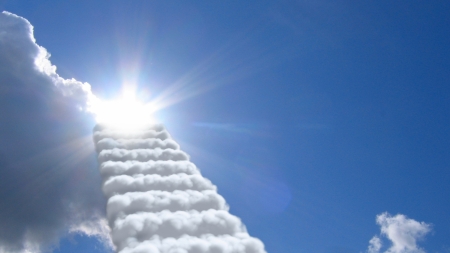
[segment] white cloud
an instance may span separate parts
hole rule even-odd
[[[187,154],[180,150],[166,149],[157,148],[151,149],[138,149],[130,150],[114,148],[110,150],[102,150],[99,154],[98,159],[100,163],[107,161],[128,161],[132,160],[137,161],[143,161],[145,162],[151,160],[166,161],[164,160],[183,161],[187,161],[189,158]]]
[[[174,141],[169,139],[165,140],[153,139],[148,138],[148,139],[131,140],[123,139],[119,139],[115,140],[111,138],[107,138],[100,140],[97,144],[97,151],[99,152],[103,150],[110,149],[118,148],[125,149],[146,149],[151,148],[174,149],[179,149],[179,145]]]
[[[380,250],[382,246],[382,244],[381,240],[378,236],[374,236],[369,242],[368,253],[378,253]]]
[[[110,229],[106,219],[100,216],[96,218],[98,219],[86,220],[79,223],[74,224],[70,227],[69,232],[74,233],[80,233],[92,237],[96,237],[107,247],[113,249],[114,247],[110,235]]]
[[[185,235],[179,238],[162,238],[158,236],[154,236],[149,240],[141,242],[131,241],[128,243],[131,244],[119,252],[122,253],[149,253],[172,252],[195,253],[208,253],[212,252],[235,253],[253,253],[264,252],[264,244],[259,240],[244,233],[232,236],[228,235],[217,236],[209,235],[198,237],[189,236]],[[172,251],[176,249],[179,251]]]
[[[160,131],[153,129],[144,131],[128,132],[121,131],[115,130],[106,129],[102,131],[95,131],[93,136],[96,143],[101,140],[106,138],[123,139],[131,139],[136,138],[134,139],[143,138],[153,138],[163,140],[170,138],[170,135],[164,130]]]
[[[130,161],[120,162],[122,161],[108,161],[101,163],[100,168],[100,172],[104,178],[105,181],[113,176],[122,175],[129,175],[140,174],[144,175],[153,174],[157,174],[162,176],[166,176],[179,173],[183,173],[189,175],[199,174],[199,171],[193,163],[189,161],[153,161],[151,160],[146,162]]]
[[[103,190],[106,196],[110,197],[116,194],[122,194],[133,191],[143,191],[160,190],[164,191],[185,190],[194,190],[198,191],[211,190],[216,190],[216,187],[207,179],[198,174],[193,175],[179,174],[175,174],[168,176],[164,176],[149,174],[151,175],[135,175],[133,176],[123,175],[112,177],[104,183]]]
[[[4,11],[0,14],[0,73],[4,76],[12,77],[21,81],[26,86],[34,86],[46,89],[54,87],[63,95],[69,97],[80,107],[89,110],[93,104],[97,102],[98,98],[92,93],[90,84],[85,82],[81,82],[74,79],[65,79],[59,76],[56,71],[56,66],[52,65],[49,59],[50,55],[45,48],[37,44],[33,32],[33,27],[28,20],[11,13]]]
[[[228,210],[228,206],[225,202],[224,198],[215,191],[211,190],[200,191],[186,190],[184,191],[176,190],[172,192],[164,191],[130,192],[122,195],[115,195],[108,200],[107,208],[108,212],[107,215],[109,219],[113,219],[140,211],[143,212],[160,212],[166,210],[172,211],[187,210],[205,211],[210,209],[221,210]]]
[[[131,133],[96,128],[95,140],[99,154],[100,170],[103,177],[103,190],[108,199],[107,212],[113,242],[119,253],[141,253],[146,252],[153,253],[168,252],[201,253],[215,252],[230,253],[265,253],[264,244],[258,239],[250,236],[241,220],[228,212],[228,206],[223,197],[218,194],[216,186],[207,179],[203,177],[195,165],[189,161],[189,156],[180,150],[178,145],[170,137],[163,128]],[[102,149],[104,140],[113,144],[111,149]],[[172,143],[176,145],[162,147],[163,143]]]
[[[402,214],[398,214],[393,216],[385,212],[377,216],[376,221],[379,226],[380,224],[380,236],[384,237],[390,241],[391,245],[384,253],[424,253],[425,251],[417,245],[417,242],[425,237],[431,230],[431,225],[424,222],[419,222],[409,218]],[[380,252],[382,245],[380,237],[374,236],[369,242],[368,253],[376,253]]]

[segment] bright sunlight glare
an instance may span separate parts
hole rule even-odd
[[[155,121],[152,114],[154,110],[151,103],[145,104],[141,102],[133,97],[125,97],[121,99],[110,101],[106,101],[98,100],[92,111],[95,113],[97,122],[101,124],[104,124],[112,128],[116,128],[125,131],[131,131],[140,129]]]

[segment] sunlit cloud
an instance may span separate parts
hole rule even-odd
[[[378,253],[382,252],[387,253],[426,253],[423,249],[418,246],[418,241],[422,240],[431,230],[431,225],[424,222],[419,222],[413,219],[411,219],[402,214],[398,214],[393,216],[386,212],[377,216],[376,220],[381,230],[380,236],[374,236],[369,242],[368,253]],[[391,246],[385,251],[381,251],[383,246],[381,238],[383,237],[387,238],[391,242]]]

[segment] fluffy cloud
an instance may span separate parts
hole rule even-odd
[[[108,211],[107,215],[110,220],[116,219],[116,218],[141,211],[142,212],[160,212],[166,210],[170,211],[189,210],[205,211],[210,209],[221,210],[228,210],[228,206],[225,202],[224,198],[215,191],[211,190],[200,191],[188,190],[182,191],[176,190],[172,192],[164,191],[130,192],[121,195],[115,195],[109,199],[107,206]]]
[[[73,79],[64,79],[57,74],[56,67],[51,64],[47,50],[37,44],[33,34],[33,27],[25,18],[3,11],[0,15],[0,121],[0,211],[0,252],[39,252],[57,243],[60,237],[70,231],[74,231],[107,238],[107,231],[101,226],[104,215],[103,205],[105,204],[99,185],[101,181],[100,176],[91,169],[95,167],[94,151],[91,138],[85,138],[91,127],[85,125],[86,114],[78,110],[77,106],[88,110],[97,98],[92,94],[90,85]]]
[[[425,251],[418,246],[417,242],[422,239],[431,231],[431,225],[424,222],[419,222],[408,218],[404,215],[400,214],[393,216],[387,213],[379,214],[376,219],[377,224],[380,225],[381,232],[380,235],[387,238],[392,244],[384,253],[424,253]],[[382,242],[379,236],[374,236],[369,242],[368,253],[379,253],[382,247]]]
[[[199,172],[195,165],[189,161],[154,161],[150,160],[145,162],[131,161],[127,161],[123,162],[119,161],[108,161],[101,163],[100,168],[100,172],[105,180],[106,180],[113,176],[122,175],[126,175],[143,174],[141,175],[155,174],[163,176],[166,176],[174,174],[183,173],[189,175],[199,174]]]
[[[3,11],[0,16],[0,80],[20,82],[24,87],[20,88],[29,88],[33,86],[44,89],[53,88],[65,96],[69,97],[81,107],[89,110],[90,107],[98,100],[91,91],[91,86],[87,83],[80,82],[74,79],[65,79],[59,76],[56,72],[56,66],[52,65],[49,59],[50,55],[45,48],[37,45],[33,33],[33,26],[25,19],[9,12]],[[19,87],[12,87],[13,89]]]
[[[118,194],[134,191],[141,191],[160,190],[164,191],[185,190],[194,190],[198,191],[209,190],[216,190],[216,187],[207,179],[199,175],[174,174],[169,176],[151,175],[147,175],[143,176],[139,175],[133,176],[124,175],[113,177],[105,182],[103,188],[105,195],[109,197]]]
[[[136,140],[120,139],[115,140],[111,138],[105,138],[97,143],[97,151],[99,152],[103,150],[116,148],[121,149],[147,149],[151,148],[151,149],[155,148],[168,149],[179,149],[178,144],[172,140],[148,139],[140,139]]]
[[[382,244],[381,240],[378,236],[374,236],[369,242],[368,253],[378,253],[380,250],[382,246]]]
[[[170,252],[174,249],[179,250],[176,252],[199,253],[219,252],[228,253],[242,252],[249,253],[255,253],[263,251],[264,246],[261,241],[258,240],[249,236],[245,233],[241,233],[233,236],[226,235],[222,236],[205,235],[200,237],[187,236],[183,236],[179,238],[161,238],[158,236],[154,236],[149,240],[141,242],[130,241],[129,246],[120,251],[122,253],[151,253]]]
[[[107,210],[107,215],[111,229],[112,240],[119,253],[139,253],[143,252],[160,253],[176,252],[193,253],[219,252],[224,253],[265,253],[263,242],[250,236],[240,219],[228,212],[228,206],[223,197],[218,194],[216,187],[208,179],[204,178],[194,164],[189,161],[188,155],[181,151],[179,147],[161,125],[155,125],[143,130],[132,133],[122,132],[101,127],[96,127],[94,137],[99,153],[98,158],[103,179],[103,192],[108,197]],[[116,144],[104,147],[105,142]],[[162,143],[175,143],[169,146]]]
[[[129,160],[138,161],[143,161],[145,162],[151,160],[165,161],[167,160],[178,161],[183,160],[185,161],[189,159],[188,155],[180,150],[164,149],[159,148],[151,149],[136,149],[132,150],[120,149],[116,148],[111,150],[102,150],[99,154],[98,159],[100,163],[107,161],[131,161]]]
[[[106,138],[121,139],[136,139],[140,138],[144,139],[151,138],[162,140],[165,140],[171,137],[170,136],[164,129],[164,131],[160,131],[153,129],[148,130],[144,131],[134,132],[125,132],[117,130],[111,130],[107,129],[103,131],[95,131],[94,136],[94,141],[97,142]]]

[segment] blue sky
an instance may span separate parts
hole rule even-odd
[[[136,83],[141,100],[149,101],[172,89],[165,101],[171,104],[158,112],[157,116],[206,177],[216,184],[230,206],[230,211],[242,219],[251,235],[260,238],[269,252],[325,252],[329,253],[364,252],[373,236],[381,233],[375,217],[384,212],[403,214],[412,219],[431,224],[431,231],[418,243],[425,252],[450,253],[449,185],[450,177],[450,67],[450,1],[96,1],[72,1],[0,1],[0,8],[28,19],[33,26],[36,42],[51,53],[51,62],[58,67],[58,75],[90,83],[95,94],[104,99],[117,97],[124,83]],[[49,152],[58,157],[68,156],[61,147],[64,143],[89,138],[94,122],[91,116],[66,107],[59,107],[60,101],[45,103],[40,100],[50,91],[29,95],[0,93],[2,103],[0,164]],[[89,190],[80,190],[75,196],[86,202],[102,201],[99,180],[92,143],[91,149],[77,166],[62,158],[56,184],[82,184]],[[66,235],[55,252],[108,252],[97,240],[78,235]],[[2,168],[10,184],[2,189],[20,189],[24,185],[14,182],[17,175]],[[5,192],[0,197],[0,204],[14,202]],[[31,168],[27,168],[22,175],[39,175]],[[13,147],[27,152],[10,154]],[[389,240],[383,237],[385,250],[389,247]],[[18,204],[10,210],[18,210],[26,204]],[[53,172],[44,164],[42,170]],[[61,194],[58,198],[74,198]]]

